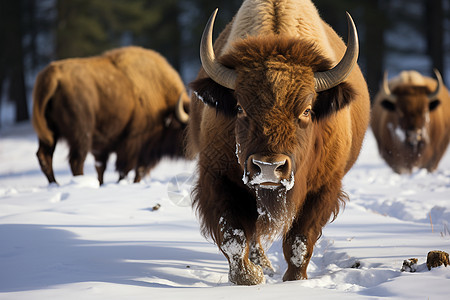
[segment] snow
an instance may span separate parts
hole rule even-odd
[[[228,282],[228,264],[224,256],[212,242],[201,236],[196,215],[189,205],[189,191],[192,185],[196,162],[180,161],[163,161],[139,184],[132,184],[133,174],[118,185],[112,157],[105,174],[105,186],[98,187],[92,155],[87,158],[84,176],[71,177],[66,157],[68,152],[66,144],[59,144],[54,157],[55,175],[60,185],[49,185],[36,160],[37,140],[29,123],[3,128],[0,132],[0,299],[194,299],[272,299],[281,297],[315,299],[447,299],[450,291],[450,267],[441,266],[428,271],[425,264],[427,253],[432,250],[450,251],[450,152],[446,153],[437,171],[432,174],[419,170],[410,175],[398,175],[392,172],[379,156],[372,133],[368,132],[360,158],[343,181],[344,190],[350,195],[350,200],[334,222],[324,228],[323,235],[317,243],[308,270],[308,280],[292,282],[281,282],[286,267],[279,239],[266,252],[275,269],[273,276],[265,275],[265,284],[249,287],[236,286]],[[416,273],[401,272],[403,261],[417,257]]]
[[[292,246],[292,256],[290,259],[292,263],[293,264],[297,267],[301,267],[305,257],[307,253],[307,249],[306,245],[303,239],[305,238],[296,237],[294,242]]]

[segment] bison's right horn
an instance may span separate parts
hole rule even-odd
[[[435,67],[434,71],[437,81],[437,86],[434,92],[433,92],[428,95],[429,101],[436,100],[440,92],[442,86],[444,85],[442,77],[439,71]]]
[[[175,109],[175,114],[177,118],[181,123],[186,124],[187,124],[189,120],[189,116],[184,109],[183,94],[184,93],[182,93],[179,98]]]
[[[215,18],[217,14],[218,9],[216,8],[210,17],[206,26],[203,33],[201,41],[200,50],[200,56],[202,65],[207,74],[216,82],[221,85],[230,89],[235,89],[235,84],[237,76],[235,71],[226,67],[217,61],[215,55],[212,42],[212,34]]]
[[[384,93],[383,97],[388,100],[395,103],[397,100],[397,99],[396,95],[392,94],[389,88],[388,77],[388,73],[386,70],[383,77],[382,88],[381,86],[383,94]]]
[[[336,66],[331,69],[327,71],[314,73],[315,84],[315,88],[316,92],[320,92],[331,88],[336,86],[346,79],[352,70],[357,61],[359,53],[359,47],[358,36],[357,32],[356,27],[350,14],[347,11],[348,31],[348,39],[347,48],[344,55],[341,60]]]

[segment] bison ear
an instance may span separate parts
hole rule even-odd
[[[208,77],[195,80],[190,85],[196,96],[205,104],[216,109],[219,112],[227,116],[234,117],[237,113],[237,102],[234,96],[234,91],[220,85]]]
[[[345,107],[350,104],[355,97],[356,93],[349,83],[344,82],[332,88],[318,93],[316,100],[313,105],[312,110],[314,113],[314,117],[316,121],[323,119]]]
[[[441,103],[440,100],[436,99],[438,100],[434,100],[429,103],[429,110],[432,111],[436,109],[440,104]]]
[[[395,103],[392,102],[388,100],[384,99],[383,101],[382,99],[381,105],[383,108],[389,111],[394,111],[396,110],[396,106]]]

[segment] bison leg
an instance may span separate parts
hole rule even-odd
[[[109,154],[107,153],[103,153],[100,155],[94,155],[95,157],[95,167],[97,172],[99,184],[102,185],[103,185],[104,181],[104,173],[106,169],[107,163],[109,156]]]
[[[125,178],[126,178],[129,172],[132,168],[131,165],[126,159],[119,157],[119,153],[117,156],[116,165],[116,169],[119,173],[119,177],[118,182],[119,182]]]
[[[294,280],[307,279],[307,275],[306,271],[313,251],[314,243],[304,235],[291,232],[290,231],[283,241],[283,247],[284,255],[288,265],[288,268],[283,277],[283,281],[290,281]]]
[[[83,173],[84,162],[86,158],[88,151],[87,147],[78,147],[74,149],[71,145],[71,148],[69,156],[69,161],[71,169],[73,176],[83,175],[84,171]]]
[[[118,148],[116,152],[117,156],[116,163],[116,169],[119,173],[119,177],[118,182],[124,179],[133,168],[136,167],[138,159],[137,159],[139,152],[141,148],[141,144],[133,139],[127,139],[121,143]]]
[[[224,218],[221,218],[220,227],[222,234],[222,240],[219,247],[229,261],[229,281],[238,285],[254,285],[263,283],[265,279],[263,273],[262,268],[249,260],[249,247],[247,239],[245,235],[244,230],[229,226]]]
[[[271,276],[275,273],[275,269],[273,267],[270,261],[265,254],[263,247],[262,247],[258,238],[255,238],[251,241],[250,246],[250,253],[249,255],[250,261],[257,265],[261,266],[264,272],[264,274]]]
[[[140,182],[140,180],[150,173],[151,170],[157,165],[161,158],[161,154],[157,152],[159,152],[157,148],[159,147],[155,146],[154,147],[156,148],[151,151],[147,153],[146,151],[143,151],[135,169],[135,177],[134,182],[136,183]]]
[[[70,149],[69,156],[69,162],[73,176],[84,175],[83,169],[85,160],[92,142],[90,137],[92,136],[86,128],[82,127],[81,132],[85,132],[84,134],[76,135],[68,139]]]
[[[288,268],[284,275],[283,280],[287,281],[303,279],[307,279],[307,274],[306,270],[312,255],[314,246],[316,242],[321,234],[323,228],[333,214],[336,215],[341,204],[345,203],[347,196],[340,188],[340,182],[338,182],[323,187],[316,193],[310,193],[307,197],[300,216],[298,216],[285,236],[283,242],[283,250],[286,261],[288,265]]]
[[[38,150],[36,154],[42,171],[45,175],[50,183],[57,183],[55,179],[52,164],[52,159],[54,151],[56,146],[56,141],[54,145],[50,146],[44,143],[40,140],[39,141],[39,146]]]
[[[139,183],[146,175],[150,173],[150,171],[153,167],[154,166],[150,167],[138,166],[135,170],[135,174],[134,183]]]

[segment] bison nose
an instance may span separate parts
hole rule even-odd
[[[271,156],[257,154],[253,154],[248,157],[247,162],[247,174],[250,180],[250,185],[271,186],[276,186],[282,184],[283,180],[291,181],[292,173],[292,162],[290,157],[282,154],[270,155]]]
[[[424,135],[423,130],[419,129],[415,130],[407,130],[406,133],[406,139],[409,145],[410,144],[412,146],[416,146],[421,142],[423,141],[424,137]]]

